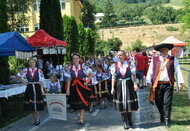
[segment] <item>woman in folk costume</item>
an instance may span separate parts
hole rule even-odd
[[[122,50],[117,52],[119,53],[117,54],[119,61],[111,66],[112,80],[112,88],[111,92],[113,95],[114,108],[121,113],[121,116],[124,123],[124,128],[125,130],[129,129],[132,125],[132,112],[137,111],[138,109],[138,102],[136,92],[138,88],[137,86],[136,79],[136,70],[135,66],[130,66],[130,62],[125,60],[126,56],[126,55],[125,51]]]
[[[24,108],[26,111],[30,111],[34,112],[32,113],[34,118],[34,125],[38,125],[40,124],[40,120],[39,116],[38,111],[40,111],[44,110],[44,106],[43,95],[45,94],[43,89],[43,85],[44,77],[43,73],[41,69],[36,68],[36,60],[32,59],[30,59],[29,62],[29,68],[25,68],[20,72],[16,75],[17,79],[21,81],[21,82],[27,86],[25,92],[24,101],[25,99]],[[26,76],[27,82],[22,79],[22,78]]]
[[[105,72],[103,72],[102,64],[101,66],[100,64],[96,66],[97,71],[96,76],[97,82],[98,80],[97,89],[97,93],[98,99],[100,103],[100,108],[105,108],[107,107],[107,100],[108,94],[107,81],[107,77]],[[102,107],[102,103],[104,100],[104,106]]]
[[[89,98],[92,94],[92,90],[86,86],[89,81],[90,81],[92,77],[89,72],[88,67],[84,66],[86,65],[79,64],[80,59],[80,55],[76,53],[72,54],[72,60],[73,64],[70,67],[70,77],[68,80],[68,86],[67,95],[70,95],[70,104],[72,109],[79,112],[77,113],[78,119],[78,124],[83,125],[85,124],[84,119],[84,113],[85,109],[88,109],[89,104],[88,100]],[[84,78],[87,77],[88,77],[87,81],[84,82]]]

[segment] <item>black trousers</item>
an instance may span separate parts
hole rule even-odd
[[[166,116],[169,120],[170,119],[170,115],[172,107],[171,108],[172,104],[173,92],[173,88],[169,83],[167,84],[159,84],[157,88],[156,87],[155,98],[155,102],[158,109],[161,115],[161,116],[165,116],[166,119]]]

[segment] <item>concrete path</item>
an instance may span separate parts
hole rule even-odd
[[[86,125],[82,127],[76,124],[77,120],[76,119],[76,115],[77,114],[68,112],[68,120],[66,121],[58,120],[49,118],[48,115],[47,108],[44,112],[40,112],[41,120],[41,124],[38,126],[34,126],[32,125],[33,121],[32,115],[29,115],[17,121],[10,124],[6,127],[2,129],[0,129],[2,131],[123,131],[123,123],[121,120],[120,114],[114,110],[113,111],[112,103],[111,101],[106,109],[99,109],[97,105],[95,108],[95,112],[91,113],[87,112],[85,113],[85,117]],[[158,111],[155,105],[151,105],[148,100],[149,92],[147,88],[143,89],[140,89],[138,92],[139,105],[140,107],[138,111],[134,113],[133,114],[133,119],[134,127],[133,129],[129,129],[129,131],[163,131],[167,130],[160,122],[159,115]]]

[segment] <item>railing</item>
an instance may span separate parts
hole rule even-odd
[[[181,69],[188,72],[188,77],[187,75],[188,80],[188,84],[186,85],[188,85],[187,89],[188,87],[188,98],[190,101],[190,69],[182,68]]]
[[[179,59],[179,63],[182,64],[190,64],[190,59]]]

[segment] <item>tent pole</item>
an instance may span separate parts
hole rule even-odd
[[[60,65],[59,60],[59,55],[58,48],[56,46],[57,54],[58,63],[59,71],[59,76],[60,74],[60,66],[59,63]]]

